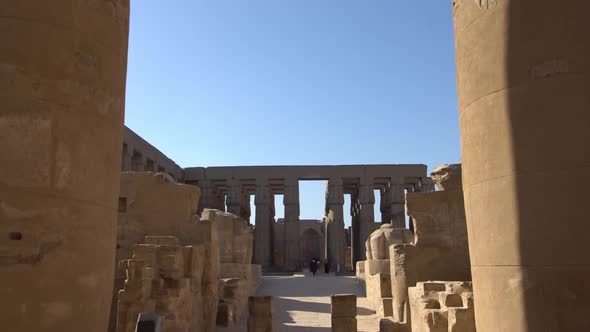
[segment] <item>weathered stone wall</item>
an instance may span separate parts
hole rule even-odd
[[[146,237],[144,244],[137,244],[133,246],[133,258],[122,262],[126,269],[126,277],[124,289],[119,292],[118,297],[117,322],[117,332],[134,332],[139,313],[145,312],[158,314],[164,318],[163,325],[165,331],[190,332],[215,331],[215,317],[217,310],[217,294],[211,291],[217,291],[219,267],[216,260],[211,260],[212,254],[210,245],[206,244],[191,246],[180,246],[177,239],[173,237]]]
[[[391,282],[393,298],[393,317],[399,322],[407,322],[408,316],[408,287],[414,287],[417,282],[432,280],[452,280],[471,281],[471,275],[463,197],[460,184],[461,180],[460,164],[439,168],[433,178],[439,188],[449,188],[442,191],[407,194],[407,199],[408,212],[412,218],[414,225],[415,239],[412,244],[404,244],[394,245],[389,248],[391,260]]]
[[[415,287],[409,287],[409,300],[412,320],[411,321],[411,332],[475,332],[474,297],[471,282],[441,282],[432,281],[428,282],[418,282]]]
[[[219,310],[217,316],[217,324],[225,326],[231,326],[239,322],[246,311],[248,297],[254,295],[261,282],[261,266],[251,264],[253,251],[253,238],[252,227],[243,219],[232,214],[210,209],[204,209],[201,219],[210,223],[218,235],[220,243],[220,293]]]
[[[183,181],[183,169],[159,150],[125,125],[123,133],[123,147],[122,154],[121,171],[127,171],[144,172],[144,171],[165,173],[169,175],[176,181]]]
[[[145,236],[173,236],[178,239],[179,246],[203,246],[205,263],[208,267],[208,282],[203,281],[201,290],[203,314],[208,318],[204,322],[211,325],[199,327],[204,331],[215,329],[215,319],[208,319],[212,314],[214,318],[217,312],[219,272],[219,236],[216,229],[211,222],[201,220],[195,215],[200,193],[199,188],[191,185],[177,184],[168,174],[145,172],[122,172],[121,177],[121,184],[119,202],[119,213],[117,243],[117,262],[132,258],[133,250],[135,245],[144,243]],[[126,275],[124,265],[118,265],[115,276],[115,292],[112,310],[110,331],[114,331],[116,319],[116,294],[123,288]]]
[[[77,331],[104,332],[107,328],[115,255],[116,196],[118,191],[125,92],[129,14],[129,0],[101,1],[64,0],[48,1],[21,0],[0,2],[0,142],[0,293],[0,329],[10,331],[72,332]]]

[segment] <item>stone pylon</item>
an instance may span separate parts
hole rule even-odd
[[[542,0],[465,0],[453,2],[455,31],[464,192],[474,290],[477,301],[476,322],[478,332],[505,331],[590,331],[589,311],[590,281],[590,227],[588,223],[588,190],[590,183],[588,143],[590,139],[590,98],[588,92],[590,81],[590,21],[587,14],[590,10],[590,2],[583,0],[560,1]],[[576,185],[563,187],[565,182],[573,179]]]
[[[38,1],[24,0],[15,2],[6,0],[0,4],[0,37],[2,44],[0,55],[0,148],[2,159],[0,166],[0,235],[0,319],[3,329],[14,331],[72,332],[77,331],[102,332],[107,330],[115,264],[115,237],[121,158],[129,20],[129,1],[88,1],[74,0]]]

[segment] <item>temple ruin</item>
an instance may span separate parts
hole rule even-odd
[[[270,166],[183,168],[123,125],[126,83],[130,5],[128,0],[96,1],[67,0],[45,1],[19,0],[0,3],[0,102],[0,280],[0,325],[5,331],[32,332],[130,332],[151,321],[166,332],[209,332],[232,327],[255,332],[276,330],[273,321],[286,313],[275,310],[287,297],[255,296],[267,279],[261,273],[300,272],[308,259],[320,253],[334,271],[329,280],[348,280],[337,274],[356,268],[356,278],[366,287],[366,296],[331,294],[330,303],[317,303],[308,311],[326,310],[332,331],[357,331],[369,316],[377,315],[381,332],[490,332],[589,331],[590,272],[588,210],[590,118],[588,90],[590,53],[590,2],[582,0],[449,0],[454,26],[462,164],[444,165],[427,175],[427,165]],[[299,181],[326,180],[325,213],[312,223],[300,220]],[[344,195],[351,195],[351,230],[344,229]],[[284,195],[285,219],[276,223],[275,195]],[[382,220],[374,220],[375,190],[379,191]],[[250,220],[252,200],[255,204],[256,220]],[[366,299],[370,308],[358,307]]]

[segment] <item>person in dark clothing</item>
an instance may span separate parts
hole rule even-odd
[[[324,264],[325,273],[328,274],[330,273],[330,264],[329,260],[326,260]]]
[[[311,271],[313,276],[317,275],[316,274],[318,265],[315,259],[312,259],[309,265],[310,271]]]

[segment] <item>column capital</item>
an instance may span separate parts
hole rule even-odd
[[[360,204],[363,205],[371,204],[375,204],[375,196],[374,191],[372,185],[368,185],[362,184],[359,187],[359,196],[358,196]]]
[[[242,193],[241,187],[239,179],[232,178],[227,181],[228,184],[227,189],[227,199],[226,204],[229,206],[237,206],[241,205]]]
[[[283,198],[283,203],[285,206],[290,205],[299,205],[299,183],[297,179],[295,178],[288,178],[290,179],[285,179],[285,190]]]
[[[328,205],[344,205],[344,200],[343,183],[342,178],[338,177],[336,178],[331,178],[328,182],[327,186],[326,199]]]
[[[267,205],[271,203],[271,193],[270,186],[267,178],[261,178],[256,180],[256,184],[255,203],[256,206],[263,205]]]

